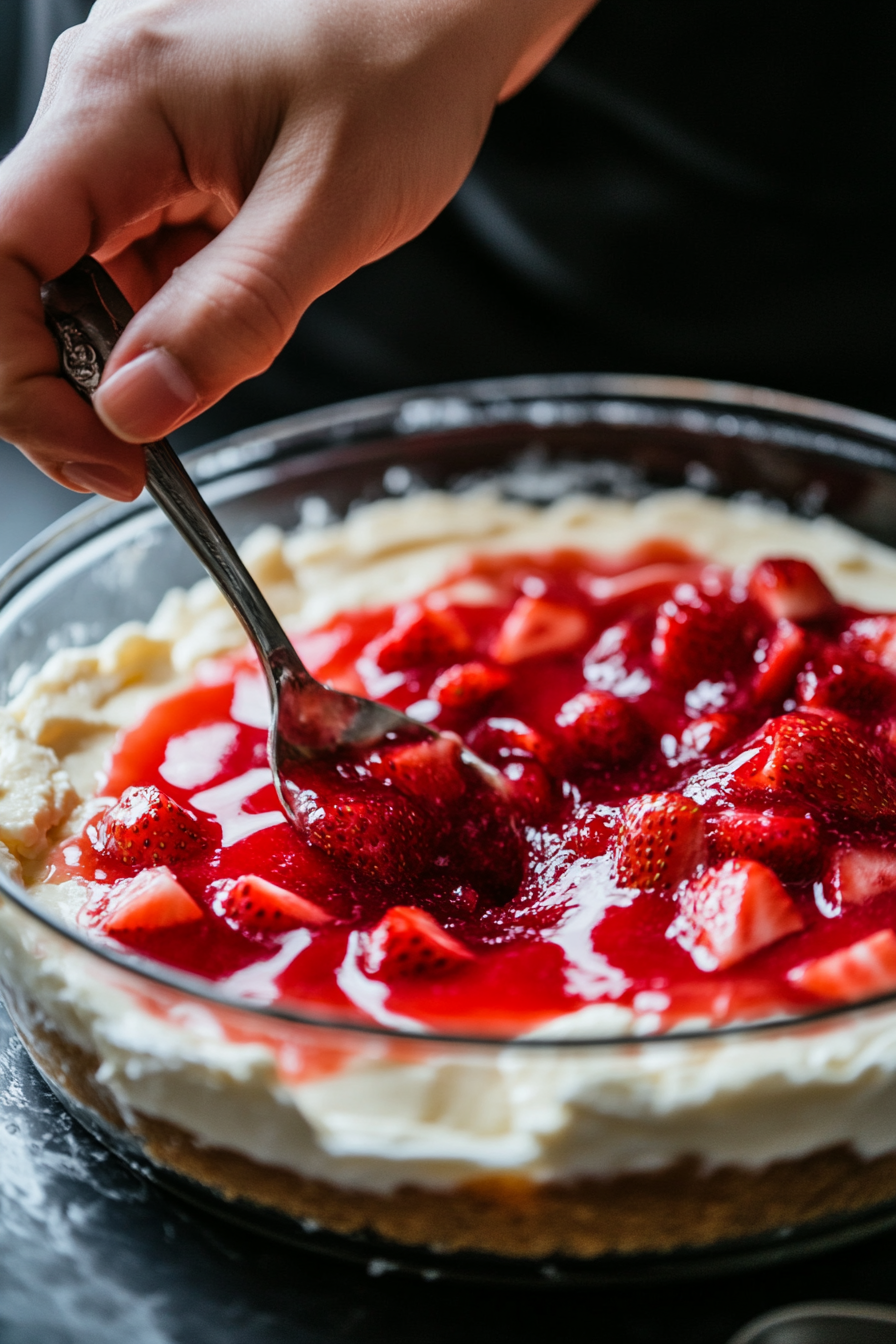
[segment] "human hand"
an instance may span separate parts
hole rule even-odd
[[[594,0],[255,0],[98,0],[85,24],[62,35],[54,50],[41,105],[27,136],[0,167],[0,435],[17,444],[48,475],[72,488],[126,500],[135,497],[145,480],[141,444],[161,437],[214,403],[235,384],[268,368],[311,302],[359,267],[384,255],[421,231],[452,197],[472,165],[496,102],[516,92],[554,52]],[[38,287],[88,253],[103,261],[138,312],[113,351],[91,409],[58,375],[57,351],[43,321]]]

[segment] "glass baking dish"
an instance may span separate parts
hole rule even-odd
[[[896,1223],[896,997],[804,1018],[658,1037],[560,1041],[434,1036],[331,1020],[231,998],[206,981],[90,942],[33,906],[23,890],[0,874],[0,981],[9,1012],[35,1064],[70,1111],[125,1159],[181,1195],[278,1237],[385,1268],[523,1282],[612,1282],[707,1273],[816,1250]],[[432,487],[461,491],[488,482],[509,497],[544,504],[575,490],[633,497],[682,484],[712,495],[755,499],[809,517],[827,512],[874,539],[896,546],[896,424],[874,416],[765,390],[679,379],[565,374],[491,381],[392,394],[300,415],[234,436],[189,455],[190,468],[230,535],[239,542],[262,523],[317,526],[363,502]],[[199,565],[145,496],[129,506],[93,501],[76,510],[13,559],[0,574],[0,702],[60,648],[92,644],[126,620],[149,618],[168,589],[200,578]],[[583,1162],[569,1180],[521,1180],[508,1165],[476,1175],[450,1146],[441,1112],[427,1142],[447,1144],[440,1180],[415,1185],[413,1154],[398,1144],[407,1180],[376,1189],[364,1176],[364,1149],[389,1127],[388,1102],[372,1106],[371,1082],[391,1073],[420,1081],[431,1111],[449,1082],[455,1096],[473,1097],[495,1087],[552,1101],[590,1135],[596,1153],[609,1135],[628,1156],[610,1175]],[[700,1158],[700,1087],[722,1070],[724,1099],[710,1120],[730,1135],[730,1160],[708,1169]],[[147,1030],[165,1038],[170,1059],[190,1056],[189,1104],[169,1094],[164,1056],[140,1054]],[[657,1136],[667,1122],[672,1096],[679,1126],[694,1133],[694,1148],[663,1164]],[[338,1093],[338,1125],[308,1108],[323,1080],[362,1080]],[[278,1099],[277,1124],[263,1134],[252,1100],[261,1084]],[[322,1151],[342,1161],[339,1181],[313,1160]],[[227,1136],[242,1125],[252,1153],[228,1147]],[[201,1136],[191,1129],[190,1115],[209,1117]]]

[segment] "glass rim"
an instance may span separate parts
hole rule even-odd
[[[213,504],[216,485],[268,464],[284,450],[325,434],[336,442],[301,455],[300,476],[366,453],[364,442],[340,441],[338,435],[354,431],[356,437],[379,430],[399,444],[434,430],[474,428],[477,421],[457,422],[456,405],[519,405],[588,399],[679,403],[752,412],[840,429],[896,447],[896,420],[822,400],[744,384],[671,376],[579,373],[517,376],[430,385],[349,400],[268,422],[191,449],[182,459]],[[205,978],[96,941],[30,901],[27,890],[0,871],[0,893],[20,910],[81,951],[138,978],[222,1009],[251,1013],[258,1019],[321,1030],[410,1042],[502,1049],[549,1050],[614,1049],[717,1041],[806,1028],[896,1004],[896,992],[804,1013],[719,1026],[589,1037],[507,1036],[431,1030],[422,1024],[417,1031],[258,1002],[225,993]],[[110,528],[156,509],[145,490],[135,501],[123,504],[97,497],[75,507],[35,537],[0,566],[0,610],[53,563]],[[397,428],[396,423],[407,406],[431,407],[435,423]],[[875,464],[896,472],[896,451],[879,454],[869,445]],[[455,407],[454,424],[439,421],[439,407]],[[526,423],[525,417],[505,414],[500,424]]]

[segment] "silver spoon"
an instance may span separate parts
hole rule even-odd
[[[327,688],[308,672],[271,608],[166,439],[145,445],[147,490],[208,571],[241,622],[258,655],[267,680],[273,709],[267,747],[276,790],[286,815],[301,832],[304,825],[291,800],[291,783],[283,768],[286,760],[310,761],[326,759],[344,747],[371,747],[393,733],[403,741],[439,737],[436,731],[391,708],[368,699]],[[87,401],[96,390],[110,352],[134,312],[104,268],[89,256],[41,289],[47,325],[58,343],[64,377]],[[500,791],[499,773],[464,749],[463,758]]]
[[[896,1344],[896,1308],[878,1304],[854,1302],[822,1301],[793,1305],[767,1313],[747,1324],[729,1340],[727,1344]]]

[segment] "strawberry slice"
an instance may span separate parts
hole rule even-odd
[[[474,954],[460,942],[445,931],[429,913],[412,906],[392,906],[366,938],[363,965],[366,974],[386,979],[432,978],[449,974],[474,961]]]
[[[801,627],[786,619],[780,619],[771,636],[761,641],[755,655],[758,665],[753,681],[753,692],[756,700],[769,702],[781,700],[792,690],[797,674],[805,662],[808,644],[807,636]]]
[[[631,889],[671,891],[692,874],[704,857],[705,847],[704,820],[702,810],[694,801],[674,792],[643,795],[629,801],[622,810],[615,848],[616,877],[620,885]]]
[[[896,890],[896,853],[871,846],[840,848],[834,855],[825,878],[825,888],[834,899],[848,905],[862,904],[879,895]]]
[[[635,708],[628,702],[609,692],[598,690],[582,691],[563,705],[555,720],[563,738],[574,750],[591,762],[609,766],[631,762],[643,753],[648,741],[646,726]]]
[[[891,928],[886,928],[835,952],[808,962],[791,970],[787,978],[793,984],[821,998],[847,1002],[855,1002],[896,990],[896,934]]]
[[[126,888],[110,902],[100,927],[111,933],[130,931],[152,931],[197,921],[203,918],[203,910],[178,881],[167,866],[159,866],[147,869],[127,884]]]
[[[462,710],[480,707],[508,685],[510,677],[506,670],[478,661],[454,664],[438,676],[429,691],[429,697],[447,709]]]
[[[588,619],[578,608],[538,598],[521,596],[517,600],[501,626],[489,653],[498,663],[510,665],[537,656],[568,651],[585,640],[589,632]]]
[[[743,734],[742,723],[738,715],[725,711],[719,711],[692,721],[682,732],[681,743],[686,759],[695,755],[713,755],[727,747]]]
[[[845,651],[835,645],[829,645],[809,664],[797,681],[797,702],[813,708],[833,708],[843,713],[857,717],[872,717],[882,714],[892,707],[896,696],[896,679],[882,667],[853,652]]]
[[[835,599],[814,568],[805,561],[791,558],[771,558],[763,561],[754,569],[748,582],[749,595],[761,606],[772,619],[798,622],[815,620],[831,613],[836,607]]]
[[[309,841],[342,867],[359,870],[374,882],[387,883],[411,879],[419,875],[433,855],[434,836],[431,820],[398,792],[377,784],[373,788],[328,792],[311,788],[291,789],[295,812],[302,821]]]
[[[827,811],[845,813],[866,819],[896,815],[896,787],[888,775],[877,750],[855,732],[848,720],[840,715],[801,710],[769,720],[763,731],[764,750],[758,758],[746,763],[738,777],[743,784],[795,793]]]
[[[226,900],[226,911],[229,918],[243,928],[268,932],[304,925],[318,926],[329,921],[332,917],[318,905],[253,873],[236,878]]]
[[[527,824],[538,824],[544,821],[560,800],[560,792],[552,778],[538,761],[533,759],[514,759],[505,765],[502,771],[513,808]]]
[[[804,927],[803,919],[776,875],[762,863],[749,859],[735,858],[709,870],[688,887],[682,897],[679,940],[686,946],[699,969],[706,971],[725,969]]]
[[[482,759],[501,768],[508,759],[532,757],[553,772],[559,765],[557,746],[543,734],[518,719],[496,717],[488,719],[476,726],[467,739],[471,750]]]
[[[736,857],[756,860],[771,868],[782,880],[799,882],[811,880],[818,870],[821,858],[821,835],[816,822],[810,816],[761,813],[734,809],[719,814],[707,821],[707,832],[713,863]]]
[[[383,672],[392,672],[433,664],[453,662],[469,651],[471,644],[468,632],[454,611],[447,607],[436,610],[413,603],[406,603],[397,608],[392,628],[382,636],[365,647],[364,656],[371,658]]]
[[[702,680],[714,680],[739,667],[745,656],[745,631],[743,605],[736,604],[725,593],[705,594],[689,583],[676,588],[673,597],[662,604],[658,613],[651,649],[656,667],[669,682],[691,687]]]
[[[467,788],[469,768],[462,765],[462,742],[452,735],[443,734],[438,737],[396,747],[368,758],[369,769],[376,778],[389,779],[404,793],[437,806],[453,803],[463,796]]]
[[[844,633],[842,638],[845,645],[858,651],[891,671],[896,671],[896,615],[865,616],[853,622]]]
[[[152,867],[165,863],[177,863],[194,857],[207,847],[200,820],[196,814],[178,804],[154,786],[134,786],[126,789],[121,796],[89,829],[92,845],[101,853],[127,864]]]

